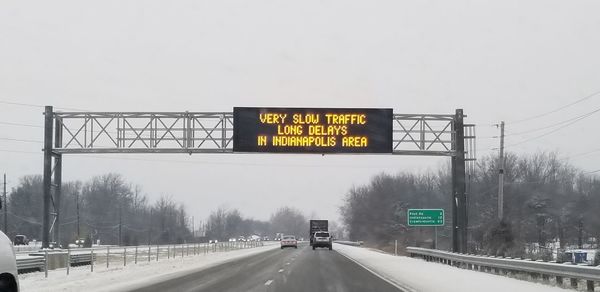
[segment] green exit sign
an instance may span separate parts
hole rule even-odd
[[[408,209],[408,226],[444,226],[444,209]]]

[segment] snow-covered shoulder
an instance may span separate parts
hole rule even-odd
[[[435,292],[440,291],[453,292],[476,291],[496,292],[513,291],[538,292],[562,292],[571,290],[515,279],[503,276],[468,270],[450,266],[402,256],[395,256],[366,248],[336,244],[333,249],[358,263],[383,278],[407,290],[423,292]]]
[[[279,245],[271,244],[261,247],[200,255],[181,258],[162,259],[158,262],[143,262],[106,269],[100,266],[96,268],[91,273],[89,265],[70,269],[71,273],[67,276],[64,269],[49,271],[48,279],[44,278],[44,273],[35,273],[20,275],[22,292],[37,291],[84,291],[88,292],[109,291],[126,291],[188,274],[202,269],[206,269],[229,261],[236,260],[270,250],[279,248]]]

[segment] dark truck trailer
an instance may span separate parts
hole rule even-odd
[[[322,231],[328,232],[328,220],[310,220],[309,224],[310,228],[309,239],[310,237],[310,244],[312,247],[315,232]]]

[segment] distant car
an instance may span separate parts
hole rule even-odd
[[[282,237],[284,234],[282,233],[276,233],[275,239],[273,240],[278,241],[280,241]]]
[[[75,239],[75,244],[80,247],[84,245],[85,241],[85,239],[81,238],[76,240]]]
[[[14,245],[29,245],[29,239],[24,235],[16,235],[14,239]]]
[[[318,247],[322,247],[329,248],[329,250],[332,250],[332,240],[329,232],[318,231],[320,232],[315,232],[315,233],[312,246],[313,250]]]
[[[210,240],[209,239],[209,244],[211,244],[218,243],[218,240],[214,239]]]
[[[281,248],[282,249],[284,249],[286,247],[293,247],[297,249],[297,241],[295,237],[296,236],[286,235],[284,236],[283,236],[280,242]]]
[[[19,292],[18,274],[15,255],[12,243],[6,235],[2,232],[0,232],[0,291],[5,292]]]

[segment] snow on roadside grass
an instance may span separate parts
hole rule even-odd
[[[454,292],[475,291],[498,292],[512,291],[537,292],[555,292],[574,291],[541,284],[524,281],[502,276],[462,269],[446,265],[433,263],[408,257],[391,255],[365,248],[335,244],[334,249],[371,270],[386,279],[405,287],[421,292],[435,292],[439,291]]]
[[[274,243],[261,247],[200,255],[172,259],[162,259],[158,262],[152,262],[140,261],[137,265],[132,263],[125,266],[115,266],[108,269],[104,266],[94,266],[94,272],[90,272],[90,266],[73,267],[70,271],[70,275],[66,275],[66,269],[50,270],[48,278],[44,278],[43,272],[18,275],[22,292],[35,291],[84,291],[88,292],[107,291],[126,291],[138,286],[176,277],[189,273],[221,264],[231,260],[236,260],[280,247]]]

